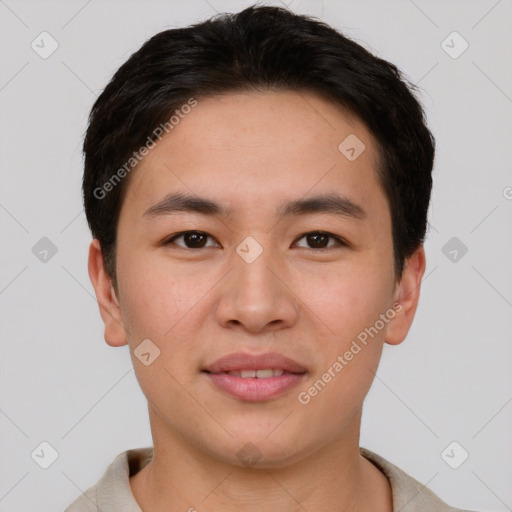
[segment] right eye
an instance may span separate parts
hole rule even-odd
[[[200,249],[206,247],[211,247],[216,245],[206,245],[208,237],[212,239],[214,238],[204,232],[198,231],[186,231],[184,232],[178,233],[172,236],[165,241],[162,245],[168,245],[173,243],[178,246],[182,248],[189,249]],[[175,242],[182,239],[184,245]]]

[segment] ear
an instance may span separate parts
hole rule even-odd
[[[395,317],[389,323],[385,340],[389,345],[398,345],[404,340],[412,324],[418,304],[420,293],[421,283],[425,270],[425,255],[423,246],[419,246],[416,250],[405,262],[404,269],[400,280],[397,284],[394,299],[402,308],[394,308],[397,312]]]
[[[105,269],[103,256],[100,244],[98,239],[94,239],[90,245],[89,251],[88,268],[90,278],[94,288],[101,316],[105,327],[104,332],[104,337],[107,344],[114,347],[125,345],[127,344],[126,332],[123,324],[119,302],[116,295],[112,281]]]

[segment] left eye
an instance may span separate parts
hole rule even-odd
[[[311,246],[305,248],[322,249],[329,248],[338,245],[342,246],[347,245],[342,239],[336,236],[326,232],[320,231],[316,231],[307,233],[298,240],[306,239],[306,242]],[[335,243],[328,245],[329,238],[330,239],[334,240]],[[304,247],[303,245],[298,247]]]

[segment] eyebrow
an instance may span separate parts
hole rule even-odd
[[[346,197],[338,194],[323,194],[308,198],[289,201],[281,206],[276,213],[281,220],[286,217],[325,213],[355,219],[364,219],[368,216],[363,208]],[[142,216],[152,218],[172,214],[178,212],[187,212],[213,216],[221,216],[228,217],[234,213],[233,209],[221,205],[209,199],[197,196],[191,196],[180,193],[170,193],[160,201],[146,210]]]
[[[321,213],[327,213],[349,218],[360,219],[364,219],[368,216],[363,208],[346,197],[338,194],[321,194],[323,195],[314,196],[306,199],[294,200],[284,204],[281,209],[278,217],[282,218],[293,216]]]

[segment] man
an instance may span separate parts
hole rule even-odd
[[[251,7],[235,15],[224,15],[187,28],[168,30],[153,37],[120,68],[93,107],[85,140],[84,203],[94,239],[90,246],[89,271],[105,326],[105,341],[112,346],[129,345],[137,378],[147,399],[154,448],[127,450],[114,461],[97,485],[87,490],[66,510],[75,511],[297,511],[455,511],[427,489],[378,455],[358,446],[363,402],[375,376],[384,343],[395,345],[404,341],[416,311],[425,264],[424,243],[435,143],[425,124],[422,108],[395,66],[378,58],[326,25],[277,7]]]

